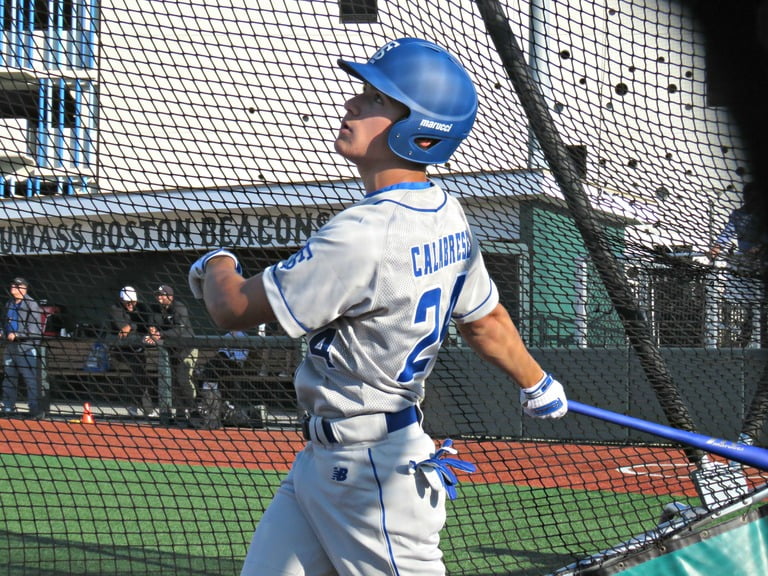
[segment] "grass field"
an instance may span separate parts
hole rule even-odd
[[[36,575],[156,575],[237,575],[253,528],[285,472],[213,465],[159,463],[50,455],[0,454],[0,556],[6,555],[7,576]],[[545,489],[506,483],[463,482],[460,486],[460,498],[448,505],[449,515],[442,543],[449,574],[542,574],[573,561],[575,552],[593,553],[649,528],[658,520],[654,515],[671,499],[599,490]],[[589,534],[589,541],[576,541]]]

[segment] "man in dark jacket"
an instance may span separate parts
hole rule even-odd
[[[116,338],[110,350],[112,359],[129,367],[130,373],[129,381],[125,384],[123,393],[128,414],[133,417],[138,416],[141,409],[146,415],[152,415],[152,395],[149,387],[150,381],[147,371],[146,346],[156,344],[150,334],[152,327],[152,312],[149,306],[139,301],[137,291],[131,286],[126,286],[120,290],[118,301],[110,307],[110,318],[112,333]]]
[[[12,280],[9,291],[11,297],[5,306],[3,320],[3,335],[6,342],[4,353],[4,373],[2,397],[2,410],[4,415],[15,414],[19,383],[23,381],[26,386],[29,411],[29,416],[33,418],[43,418],[45,414],[42,404],[39,359],[42,330],[42,308],[27,292],[29,285],[25,278],[17,277]]]
[[[182,425],[188,423],[189,414],[194,407],[196,392],[193,376],[198,357],[198,351],[191,340],[194,336],[187,305],[175,298],[173,288],[163,283],[154,292],[157,304],[154,308],[154,318],[158,331],[155,337],[168,351],[172,376],[172,403],[176,413],[176,423]],[[164,414],[161,406],[161,420],[170,418],[170,414]]]

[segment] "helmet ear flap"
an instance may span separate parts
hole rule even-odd
[[[444,133],[435,129],[425,128],[424,116],[415,114],[394,124],[390,129],[388,141],[390,147],[395,154],[407,160],[423,164],[439,164],[447,161],[469,133],[470,123],[465,132],[453,133]]]

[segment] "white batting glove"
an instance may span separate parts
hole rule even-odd
[[[238,274],[242,274],[242,268],[236,256],[231,252],[224,249],[217,249],[202,256],[191,265],[188,276],[188,281],[191,292],[196,299],[203,299],[203,289],[206,271],[206,267],[209,261],[218,257],[229,257],[235,262],[235,269]]]
[[[568,405],[563,386],[549,374],[545,374],[543,378],[533,387],[520,389],[520,399],[524,412],[530,417],[546,419],[560,418],[566,414],[568,410]]]

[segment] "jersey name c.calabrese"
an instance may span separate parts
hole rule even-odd
[[[373,192],[359,202],[337,214],[289,258],[265,269],[263,278],[269,302],[283,329],[292,337],[306,336],[308,354],[294,375],[299,406],[317,415],[332,418],[379,412],[395,412],[420,401],[424,395],[424,382],[432,369],[450,321],[469,322],[486,316],[498,304],[498,291],[489,276],[463,210],[458,201],[430,182],[401,184]]]

